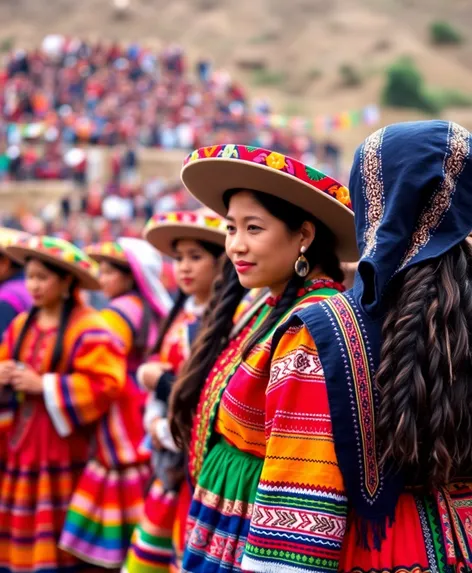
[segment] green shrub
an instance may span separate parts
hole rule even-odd
[[[3,53],[11,51],[14,46],[14,39],[11,37],[7,37],[0,40],[0,53]]]
[[[463,38],[459,31],[454,28],[451,24],[445,21],[436,21],[431,23],[429,31],[430,35],[430,39],[432,43],[438,45],[442,45],[459,44],[463,42]]]
[[[472,107],[472,94],[467,94],[456,90],[444,89],[431,89],[426,86],[422,75],[412,60],[408,58],[400,58],[387,71],[386,83],[383,92],[383,104],[394,107],[413,108],[435,115],[450,107]]]
[[[279,36],[279,34],[275,31],[268,31],[258,35],[254,36],[249,39],[249,43],[254,45],[263,44],[269,43],[277,40]]]
[[[382,98],[384,105],[396,107],[411,108],[419,109],[432,114],[440,112],[433,98],[428,97],[425,89],[424,80],[420,72],[413,61],[409,58],[399,58],[387,71],[386,83],[384,87]]]
[[[307,73],[307,77],[309,81],[314,81],[320,79],[323,75],[323,71],[319,68],[314,68],[310,69]]]
[[[472,106],[472,94],[466,94],[460,91],[444,89],[445,90],[437,89],[427,89],[427,95],[428,99],[433,102],[436,107],[441,110],[446,108],[453,107],[466,108]]]

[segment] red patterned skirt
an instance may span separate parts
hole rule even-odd
[[[374,550],[371,538],[369,550],[358,545],[358,533],[354,524],[354,516],[350,515],[349,524],[344,541],[342,556],[338,570],[343,572],[370,573],[396,572],[401,573],[450,573],[471,570],[472,542],[472,484],[454,484],[430,496],[424,496],[409,494],[402,495],[396,508],[395,519],[391,527],[387,528],[387,535],[379,550]]]
[[[53,572],[58,573],[81,571],[87,567],[76,558],[60,549],[58,543],[68,507],[72,494],[88,457],[89,447],[89,438],[87,434],[78,432],[69,437],[63,438],[58,435],[41,399],[24,401],[21,406],[13,426],[3,438],[2,462],[0,468],[0,569],[13,573]]]

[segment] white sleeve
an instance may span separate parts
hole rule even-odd
[[[161,444],[164,448],[175,453],[179,453],[180,449],[176,445],[170,431],[169,423],[167,418],[161,418],[156,421],[154,429],[155,433]]]

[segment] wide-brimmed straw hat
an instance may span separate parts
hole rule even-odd
[[[98,264],[88,256],[81,250],[74,245],[60,238],[45,236],[37,236],[20,239],[17,243],[6,248],[6,254],[23,266],[28,258],[35,258],[51,264],[68,272],[78,280],[79,287],[88,290],[98,290],[100,287],[98,280]]]
[[[169,212],[155,215],[150,219],[145,228],[143,235],[145,239],[157,249],[163,253],[171,257],[175,257],[174,245],[175,241],[181,239],[190,239],[203,241],[224,247],[226,235],[226,223],[222,218],[206,209],[201,209],[193,211],[189,211]]]
[[[30,236],[22,231],[6,227],[0,227],[0,255],[6,255],[6,248],[17,243],[20,239],[25,239]]]
[[[85,248],[84,251],[89,257],[99,263],[102,262],[108,262],[114,264],[118,264],[122,266],[130,266],[125,252],[121,246],[116,242],[107,241],[105,242],[93,244]]]
[[[185,159],[181,175],[182,180],[188,191],[202,203],[222,216],[226,215],[227,210],[223,200],[224,193],[231,189],[245,189],[263,192],[283,199],[303,209],[325,224],[334,233],[336,240],[336,252],[342,261],[356,261],[358,257],[353,213],[348,189],[335,180],[316,169],[287,156],[261,148],[227,144],[197,149]]]

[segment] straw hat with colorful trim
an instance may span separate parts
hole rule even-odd
[[[358,256],[353,213],[348,189],[332,178],[315,169],[287,156],[261,148],[239,145],[217,145],[196,150],[185,159],[181,175],[182,181],[193,196],[220,215],[225,216],[227,211],[223,201],[223,194],[230,189],[245,189],[259,191],[279,197],[303,209],[317,218],[330,228],[337,240],[337,253],[342,261],[356,261]]]
[[[33,257],[44,261],[67,271],[77,279],[80,287],[89,290],[98,290],[100,287],[98,280],[98,265],[81,250],[69,242],[59,238],[46,236],[37,236],[19,240],[15,245],[8,246],[6,250],[8,256],[15,260],[20,264],[24,264],[28,258]]]
[[[17,230],[6,227],[0,227],[0,255],[6,255],[6,247],[16,244],[19,240],[28,238],[29,236],[28,234],[22,231]]]
[[[85,253],[92,259],[99,263],[102,262],[109,262],[113,264],[118,264],[122,266],[130,266],[125,252],[121,246],[116,242],[105,242],[94,244],[84,249]]]
[[[145,228],[143,235],[145,239],[161,252],[171,257],[175,256],[173,245],[176,240],[181,239],[191,239],[204,241],[224,247],[226,235],[226,223],[222,218],[207,209],[201,209],[194,211],[169,212],[155,215],[150,219]]]

